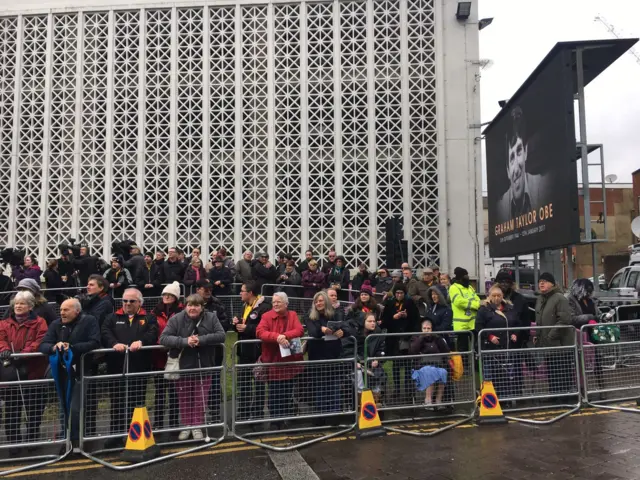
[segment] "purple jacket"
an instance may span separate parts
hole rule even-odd
[[[22,279],[30,278],[36,281],[40,286],[42,272],[39,266],[35,265],[25,269],[24,267],[12,267],[12,276],[14,277],[16,286]]]
[[[318,270],[314,272],[310,270],[305,270],[302,275],[302,286],[305,287],[303,294],[305,298],[313,298],[314,295],[325,287],[325,274]]]

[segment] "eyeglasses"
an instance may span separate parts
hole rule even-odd
[[[137,300],[132,300],[126,299],[122,299],[122,302],[125,303],[135,303],[140,301]]]

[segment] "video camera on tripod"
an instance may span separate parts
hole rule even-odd
[[[61,255],[67,255],[75,257],[80,257],[80,249],[83,245],[80,243],[76,243],[76,238],[69,238],[69,242],[58,244],[58,248]]]
[[[26,254],[25,250],[19,247],[15,248],[9,247],[5,247],[0,250],[0,259],[3,265],[7,265],[8,264],[12,266],[18,267],[23,265]]]

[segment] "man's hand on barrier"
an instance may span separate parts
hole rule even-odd
[[[113,345],[112,349],[113,348],[116,352],[122,353],[126,351],[127,347],[125,344],[120,343]]]
[[[153,286],[152,284],[145,284],[144,288],[146,289],[150,289],[154,287]]]
[[[198,346],[199,344],[199,340],[197,335],[193,335],[189,337],[188,338],[188,345],[192,348],[194,348]]]
[[[289,346],[289,343],[286,337],[282,334],[277,337],[277,343],[282,346],[286,348],[290,347]]]
[[[129,347],[132,352],[134,352],[141,349],[142,347],[142,342],[140,341],[135,341]]]
[[[492,336],[491,340],[490,338],[491,343],[495,345],[499,345],[500,341],[499,337],[496,336]]]
[[[2,352],[0,352],[0,360],[7,360],[11,355],[11,350],[6,350]]]
[[[517,336],[514,334],[511,335],[511,340],[512,342],[516,342],[517,340]]]
[[[333,333],[339,339],[343,338],[344,334],[344,332],[340,329]]]

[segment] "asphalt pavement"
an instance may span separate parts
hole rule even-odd
[[[26,479],[46,479],[50,478],[108,480],[126,477],[154,480],[246,479],[267,480],[316,479],[324,480],[405,479],[453,480],[484,479],[604,479],[640,479],[640,414],[590,409],[546,426],[532,426],[511,422],[507,425],[481,426],[466,424],[432,437],[419,437],[391,432],[385,437],[357,440],[353,434],[333,438],[290,453],[276,454],[262,448],[236,441],[226,441],[212,448],[125,473],[113,471],[77,456],[41,469],[11,476]],[[448,422],[443,420],[436,423],[411,425],[408,429],[417,433],[429,433]],[[301,441],[300,437],[281,437],[269,439],[272,444],[285,445]],[[552,418],[552,413],[535,413],[537,419]]]

